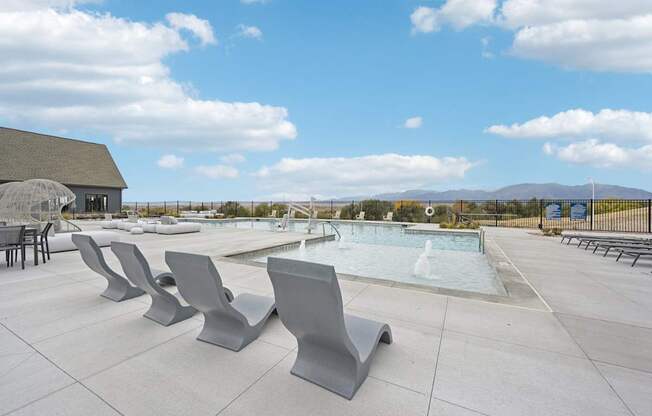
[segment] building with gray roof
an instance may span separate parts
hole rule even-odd
[[[122,190],[128,187],[105,144],[101,144],[8,128],[0,127],[0,183],[40,178],[53,180],[68,186],[76,195],[76,212],[119,212],[122,204]]]

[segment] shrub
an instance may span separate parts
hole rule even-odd
[[[441,222],[439,225],[440,228],[447,229],[476,229],[480,228],[480,224],[478,222],[462,223]]]
[[[425,222],[427,217],[425,214],[425,206],[418,201],[405,200],[407,201],[396,201],[394,204],[394,209],[395,213],[394,217],[396,221],[407,222]]]
[[[542,231],[545,236],[560,236],[562,233],[562,229],[557,227],[554,227],[550,228],[543,228]]]
[[[235,201],[227,201],[221,206],[220,212],[224,214],[225,217],[231,217],[229,218],[238,217],[249,217],[251,213],[249,212],[251,211],[241,204]]]

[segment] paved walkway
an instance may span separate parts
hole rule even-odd
[[[85,268],[76,252],[56,254],[49,263],[23,271],[0,268],[0,415],[182,415],[614,415],[652,415],[652,277],[649,263],[635,269],[572,247],[560,246],[558,240],[534,236],[522,230],[488,230],[488,237],[494,240],[551,307],[553,313],[346,280],[340,281],[345,306],[348,313],[386,321],[393,327],[395,344],[381,344],[369,377],[351,402],[289,374],[295,355],[296,342],[274,315],[260,338],[238,353],[194,340],[203,321],[199,316],[166,328],[141,317],[149,301],[143,297],[116,304],[98,296],[106,282]],[[163,251],[167,248],[215,256],[299,240],[304,235],[225,229],[180,236],[124,235],[124,240],[137,242],[154,267],[163,267]],[[235,292],[273,293],[264,269],[221,261],[217,264],[226,284]],[[104,249],[109,264],[119,267],[110,250]]]

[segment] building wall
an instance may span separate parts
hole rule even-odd
[[[75,212],[80,213],[85,212],[85,194],[105,194],[108,198],[108,203],[107,212],[112,213],[116,213],[120,212],[122,204],[122,190],[114,188],[88,187],[68,186],[76,196],[76,205]]]

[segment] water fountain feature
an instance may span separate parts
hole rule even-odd
[[[427,256],[424,251],[419,257],[414,266],[414,276],[422,278],[430,278],[430,263]]]
[[[433,257],[432,246],[432,242],[431,240],[427,240],[425,243],[425,253],[427,257]]]

